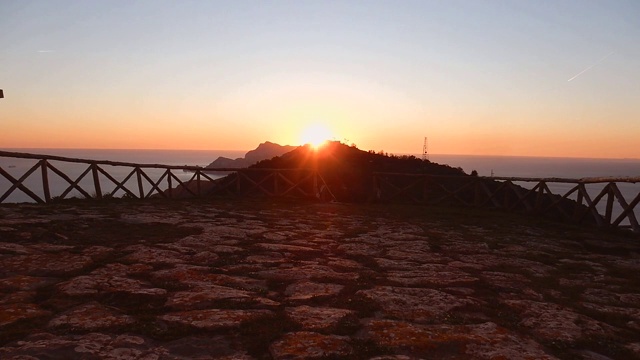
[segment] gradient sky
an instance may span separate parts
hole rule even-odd
[[[83,148],[214,149],[247,150],[266,140],[297,145],[305,128],[316,122],[328,126],[337,140],[356,144],[360,149],[421,154],[424,136],[429,137],[429,152],[454,154],[640,158],[640,1],[545,0],[349,1],[134,1],[0,0],[0,85],[6,96],[0,100],[0,148]]]

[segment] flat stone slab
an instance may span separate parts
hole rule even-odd
[[[558,305],[526,300],[508,300],[503,302],[515,310],[521,312],[523,319],[519,324],[532,330],[538,337],[547,341],[558,341],[572,343],[588,338],[599,337],[609,337],[613,335],[611,327],[598,321]]]
[[[312,331],[327,332],[336,329],[342,320],[349,316],[354,316],[355,312],[351,310],[335,308],[321,307],[313,307],[304,305],[299,307],[287,308],[285,311],[286,315],[295,322],[301,325],[303,329]]]
[[[290,252],[294,253],[301,252],[315,252],[319,251],[318,249],[310,248],[311,247],[284,244],[259,243],[254,246],[270,251],[279,252]]]
[[[65,276],[82,271],[90,266],[93,262],[92,257],[65,252],[59,253],[49,253],[26,255],[22,255],[0,258],[0,276],[2,273],[15,274],[27,274],[33,276],[45,276],[56,277]]]
[[[150,265],[159,264],[174,264],[187,262],[186,261],[187,256],[175,251],[155,248],[143,245],[134,245],[123,249],[132,253],[122,259],[125,261],[135,263],[152,264]]]
[[[318,333],[302,331],[304,332],[298,332],[286,334],[280,339],[274,342],[270,347],[270,353],[274,359],[320,359],[330,357],[347,357],[352,354],[353,350],[349,343],[349,339],[347,337],[331,335],[323,335]]]
[[[455,296],[438,290],[422,288],[414,288],[394,287],[384,286],[371,289],[358,291],[357,294],[373,302],[381,308],[384,316],[393,318],[410,320],[417,322],[428,322],[433,321],[456,308],[471,305],[477,305],[479,301],[468,298]]]
[[[402,271],[389,271],[387,274],[387,279],[395,284],[408,287],[425,286],[453,286],[468,285],[478,281],[478,278],[461,271],[455,269],[451,269],[444,265],[428,265],[412,268],[414,269]]]
[[[337,250],[351,256],[355,255],[356,256],[377,256],[383,253],[384,250],[377,246],[365,243],[360,243],[354,242],[356,243],[351,243],[345,244],[338,246]]]
[[[605,316],[617,316],[624,317],[631,320],[626,322],[625,326],[636,331],[640,330],[640,308],[636,307],[629,307],[611,306],[607,305],[582,302],[581,305],[584,308],[595,311],[595,312]]]
[[[15,324],[21,322],[30,321],[45,318],[51,315],[51,312],[41,308],[35,304],[23,303],[2,303],[0,309],[0,329],[6,326]]]
[[[556,359],[556,357],[546,353],[541,345],[532,340],[509,334],[506,330],[493,323],[486,323],[474,325],[419,325],[401,321],[368,319],[364,321],[364,326],[360,334],[361,338],[374,341],[378,345],[398,351],[407,351],[425,356],[438,356],[440,350],[446,349],[459,357],[478,359]]]
[[[41,287],[49,284],[56,281],[50,278],[36,277],[25,275],[16,275],[8,278],[0,279],[0,291],[5,292],[20,290],[34,290]]]
[[[483,271],[480,277],[488,284],[501,290],[519,290],[528,285],[531,281],[523,275],[511,273],[499,272]]]
[[[288,261],[286,256],[280,253],[274,252],[270,252],[266,253],[262,253],[261,255],[251,255],[247,257],[245,261],[248,263],[261,264],[267,265],[272,264],[280,264],[285,263]]]
[[[235,246],[223,245],[216,245],[216,246],[209,247],[211,251],[218,254],[229,254],[241,252],[245,251],[245,249],[240,247]]]
[[[126,327],[135,323],[135,319],[131,316],[125,315],[114,309],[102,305],[96,302],[90,302],[70,310],[55,317],[48,323],[48,327],[55,328],[63,328],[75,331],[93,331]]]
[[[503,256],[498,255],[500,254],[486,254],[481,253],[477,254],[468,254],[459,257],[461,261],[471,264],[475,267],[481,268],[488,271],[494,271],[501,268],[511,268],[515,272],[529,274],[535,277],[542,277],[547,276],[555,269],[551,266],[543,263],[522,258],[518,258]]]
[[[58,285],[59,293],[70,296],[86,296],[110,294],[118,293],[125,294],[130,298],[144,299],[151,300],[166,297],[167,291],[164,289],[152,287],[151,284],[142,281],[119,276],[111,277],[107,275],[96,274],[98,275],[79,276]]]
[[[28,247],[19,244],[3,242],[0,242],[0,254],[13,254],[26,255],[32,252]],[[11,228],[6,228],[4,232],[15,231],[15,229]]]
[[[194,291],[182,291],[173,293],[167,301],[165,305],[172,309],[183,310],[192,309],[211,308],[220,303],[251,304],[262,307],[277,307],[279,303],[262,297],[254,293],[222,286],[211,285],[207,287],[201,287]]]
[[[205,266],[197,266],[186,264],[177,264],[174,268],[156,271],[151,274],[155,282],[164,283],[175,285],[184,285],[192,289],[200,288],[205,289],[214,285],[225,286],[247,290],[257,291],[266,289],[266,284],[264,280],[256,279],[238,275],[214,274],[210,272],[210,268]]]
[[[192,327],[197,329],[212,330],[226,328],[238,327],[242,324],[250,321],[273,316],[273,312],[266,310],[236,310],[214,309],[207,309],[205,310],[198,310],[168,313],[159,317],[160,320],[170,324],[174,324]]]
[[[139,358],[158,359],[161,352],[157,352],[147,346],[145,339],[137,336],[121,335],[110,335],[98,333],[70,336],[59,336],[49,333],[37,333],[14,345],[0,348],[0,357],[4,357],[16,359],[35,359],[52,357],[57,358],[82,358],[127,359]]]
[[[286,288],[284,293],[288,298],[288,300],[297,301],[301,301],[334,296],[338,294],[344,287],[343,285],[326,283],[318,283],[306,281],[302,281],[290,285]]]
[[[348,259],[333,258],[329,258],[327,264],[329,266],[335,269],[346,271],[357,271],[361,270],[365,267],[356,261]]]
[[[0,358],[16,360],[51,359],[111,359],[126,360],[130,359],[143,360],[178,359],[204,359],[249,360],[254,359],[244,351],[234,348],[234,344],[224,337],[220,336],[186,336],[180,339],[167,342],[161,344],[146,337],[129,334],[108,334],[97,332],[73,335],[58,335],[44,332],[31,335],[24,340],[12,345],[0,347]]]
[[[282,268],[271,270],[266,270],[258,272],[254,275],[267,280],[282,281],[318,280],[325,280],[329,281],[334,280],[342,281],[355,280],[360,276],[356,273],[350,272],[338,272],[329,267],[321,265],[308,265],[294,268]]]

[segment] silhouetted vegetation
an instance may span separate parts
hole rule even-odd
[[[367,201],[371,196],[373,173],[393,173],[459,176],[467,176],[461,169],[435,163],[412,156],[397,156],[382,152],[365,151],[337,142],[329,142],[319,150],[315,150],[309,146],[303,146],[281,156],[262,161],[252,166],[252,168],[277,169],[291,169],[304,168],[317,170],[321,175],[339,201],[358,202]]]
[[[299,168],[311,168],[324,172],[338,169],[345,172],[355,171],[372,173],[377,172],[390,172],[437,175],[466,175],[461,169],[435,163],[412,156],[404,155],[400,156],[387,154],[383,151],[377,152],[360,150],[355,147],[347,145],[337,142],[329,142],[319,150],[315,150],[309,146],[302,146],[281,156],[259,162],[251,167],[256,168],[276,168],[280,169]]]
[[[530,203],[538,195],[537,202],[548,209],[541,214],[555,218],[561,218],[562,213],[569,214],[576,211],[583,213],[588,210],[584,205],[577,209],[574,200],[563,199],[557,195],[530,193],[529,190],[511,183],[512,191],[505,189],[502,182],[487,178],[479,179],[477,171],[473,171],[471,175],[467,175],[462,169],[435,163],[408,155],[398,156],[382,151],[365,151],[337,142],[329,142],[319,150],[315,150],[309,146],[300,147],[281,156],[257,163],[251,168],[272,169],[310,169],[317,170],[337,200],[345,202],[386,201],[437,203],[444,205],[474,205],[484,207],[507,207],[517,211],[531,212],[524,201],[526,196]],[[394,178],[396,189],[400,188],[404,189],[401,196],[397,196],[392,199],[381,199],[374,185],[374,175],[377,173],[389,178]],[[480,181],[485,189],[496,196],[490,202],[486,197],[486,193],[479,198],[476,187],[473,182]],[[430,175],[429,185],[415,186],[415,179],[406,174]],[[549,206],[558,201],[558,207]],[[587,217],[586,222],[593,221]]]

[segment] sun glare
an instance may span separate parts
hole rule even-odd
[[[300,139],[302,144],[307,144],[311,145],[315,149],[317,149],[323,145],[323,144],[332,139],[333,135],[330,129],[326,125],[318,123],[316,123],[308,126],[302,131]]]

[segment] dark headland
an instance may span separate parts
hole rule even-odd
[[[205,167],[210,169],[221,168],[245,168],[255,164],[260,161],[273,158],[273,157],[280,156],[291,151],[295,150],[298,146],[281,145],[268,141],[262,143],[255,149],[247,152],[244,157],[240,158],[232,159],[225,157],[219,157]]]

